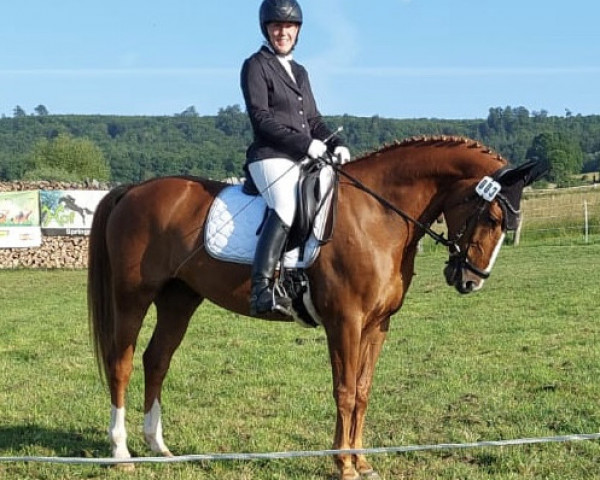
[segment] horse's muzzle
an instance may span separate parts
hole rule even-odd
[[[462,294],[466,294],[476,292],[482,288],[486,277],[484,277],[473,271],[473,268],[469,268],[469,265],[463,262],[460,258],[451,256],[444,270],[444,274],[447,284],[455,287],[458,292]]]

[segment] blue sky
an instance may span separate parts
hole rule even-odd
[[[294,58],[307,67],[320,110],[325,115],[342,114],[396,118],[486,118],[490,107],[523,106],[532,111],[548,110],[549,114],[564,116],[567,109],[574,114],[600,114],[600,2],[592,0],[301,0],[305,21]],[[174,115],[193,105],[200,115],[215,115],[221,107],[243,103],[239,85],[239,69],[244,59],[258,49],[262,41],[258,23],[259,0],[20,0],[2,2],[0,25],[0,115],[11,116],[17,104],[29,114],[41,103],[53,114]]]

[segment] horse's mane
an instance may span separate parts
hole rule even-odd
[[[397,140],[390,144],[385,144],[381,147],[375,150],[366,153],[356,158],[355,161],[366,159],[398,148],[407,147],[415,147],[436,145],[441,146],[453,147],[462,146],[469,149],[478,149],[484,153],[489,155],[502,162],[509,163],[501,155],[477,141],[466,137],[456,136],[439,135],[437,136],[415,136],[401,140]]]

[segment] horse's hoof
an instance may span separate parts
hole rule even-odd
[[[360,477],[361,479],[372,480],[382,480],[381,477],[375,470],[371,469],[371,470],[364,471],[360,473]]]
[[[347,471],[340,474],[339,479],[340,480],[361,480],[361,476],[360,475],[356,470],[352,469],[352,471]]]
[[[357,473],[354,475],[348,475],[346,474],[339,477],[340,479],[341,480],[361,480],[361,476]]]
[[[133,473],[135,470],[135,464],[133,463],[119,463],[115,464],[114,468],[120,471],[120,472],[129,473]]]

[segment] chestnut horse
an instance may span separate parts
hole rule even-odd
[[[374,370],[393,314],[399,310],[412,279],[419,240],[428,232],[447,246],[451,254],[444,272],[448,283],[464,294],[479,290],[489,274],[507,229],[516,229],[522,189],[535,179],[534,164],[509,169],[506,161],[477,142],[459,137],[422,137],[394,143],[338,168],[340,178],[333,239],[321,248],[320,255],[306,271],[312,303],[327,337],[337,415],[333,448],[341,450],[362,450],[363,430]],[[249,316],[250,266],[213,259],[203,247],[205,221],[212,202],[226,184],[197,178],[167,177],[113,189],[101,201],[95,213],[90,238],[88,284],[88,304],[91,330],[98,362],[110,388],[111,412],[109,435],[114,458],[130,458],[125,425],[125,394],[130,378],[137,337],[150,304],[155,303],[157,314],[156,328],[143,357],[145,379],[144,434],[151,451],[164,455],[171,455],[163,439],[160,402],[162,385],[173,355],[186,332],[191,316],[205,298],[226,309]],[[379,478],[363,454],[341,452],[335,458],[341,479]],[[447,223],[448,238],[435,235],[429,227],[442,213]],[[273,313],[262,318],[273,320],[291,320]]]

